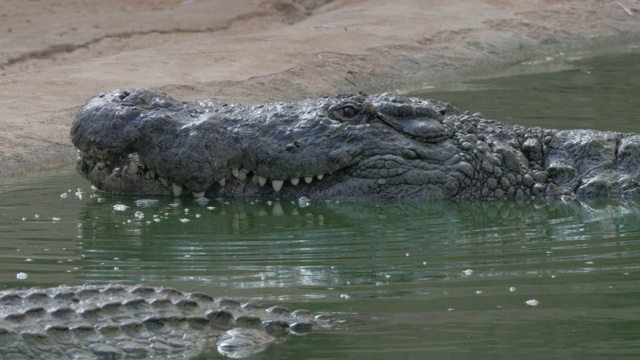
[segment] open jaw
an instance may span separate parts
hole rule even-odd
[[[409,195],[428,188],[415,183],[397,190],[392,183],[403,183],[403,174],[416,183],[416,172],[427,163],[441,167],[454,151],[446,142],[453,133],[444,115],[457,111],[445,103],[404,98],[386,94],[367,97],[362,94],[344,94],[329,98],[249,106],[209,100],[184,103],[175,100],[164,94],[142,89],[127,89],[101,94],[87,103],[79,112],[71,130],[71,138],[78,151],[76,166],[79,172],[101,191],[125,194],[180,196],[190,194],[196,197],[243,196],[269,196],[364,197],[392,198]],[[443,145],[445,150],[429,151]]]

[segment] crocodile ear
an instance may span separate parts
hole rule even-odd
[[[399,131],[406,134],[417,138],[420,140],[427,142],[439,142],[451,137],[451,131],[442,124],[437,118],[425,117],[398,118],[384,114],[378,114],[379,118],[384,122]]]

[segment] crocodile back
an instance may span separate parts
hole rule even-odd
[[[277,339],[290,333],[300,333],[310,331],[316,321],[314,315],[305,310],[289,311],[286,307],[276,306],[267,308],[255,303],[242,304],[234,300],[214,298],[202,293],[185,293],[169,288],[142,286],[110,285],[85,285],[81,286],[64,286],[42,289],[0,291],[0,358],[24,357],[32,358],[142,358],[157,355],[179,354],[183,356],[197,355],[204,350],[217,348],[219,352],[238,355],[253,353],[262,350]]]

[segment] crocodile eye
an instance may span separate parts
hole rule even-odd
[[[354,119],[360,115],[362,110],[362,107],[356,104],[346,103],[348,104],[340,104],[333,106],[329,109],[329,113],[330,117],[336,120],[341,121],[349,121]]]
[[[342,114],[341,115],[348,118],[352,118],[358,115],[359,111],[359,109],[357,109],[353,106],[346,106],[340,109]]]

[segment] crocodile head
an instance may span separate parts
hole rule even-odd
[[[88,102],[78,113],[71,130],[71,139],[78,150],[77,169],[101,191],[135,194],[180,194],[187,189],[197,196],[244,196],[276,194],[284,196],[361,197],[394,198],[418,194],[433,198],[450,197],[455,190],[447,182],[456,180],[447,168],[447,162],[456,156],[457,150],[449,140],[454,132],[447,116],[455,114],[456,110],[445,103],[384,94],[369,96],[361,94],[344,94],[329,98],[249,106],[227,104],[213,100],[182,103],[161,93],[140,89],[128,89],[102,94]]]

